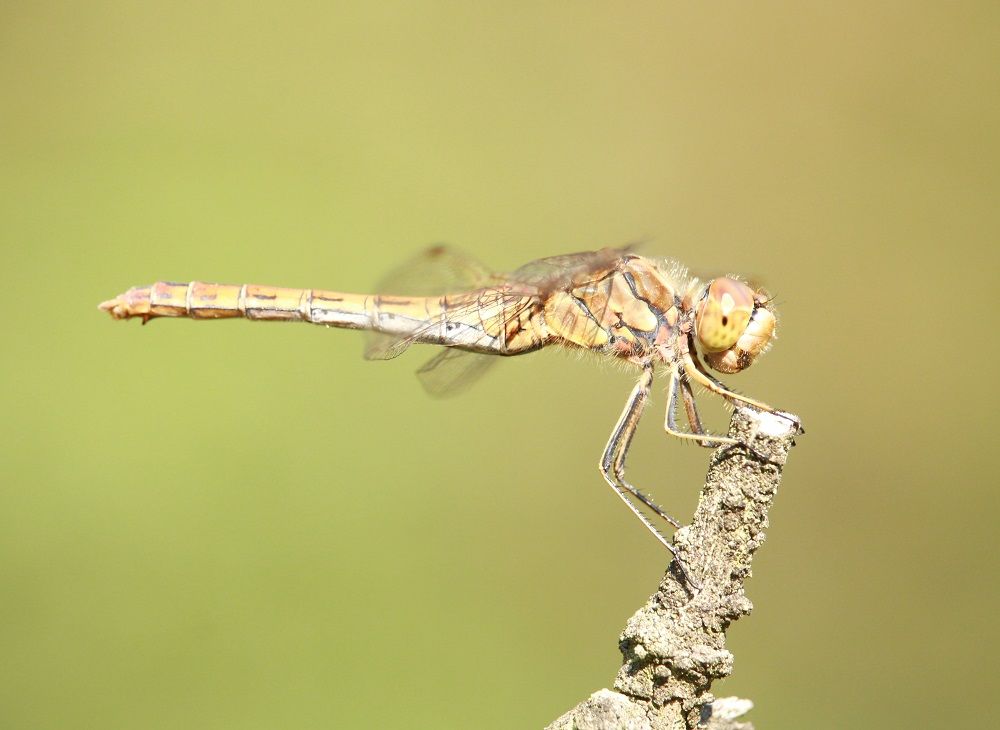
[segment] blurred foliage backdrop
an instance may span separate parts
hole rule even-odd
[[[470,3],[9,2],[0,7],[0,246],[4,308],[0,357],[0,726],[7,728],[539,728],[615,676],[617,632],[654,587],[667,557],[603,484],[594,465],[632,382],[625,372],[550,352],[510,360],[463,398],[431,401],[411,374],[428,354],[417,351],[390,363],[363,363],[359,334],[293,325],[165,321],[114,323],[94,308],[99,300],[163,277],[362,290],[426,244],[449,240],[503,271],[537,257],[651,238],[645,250],[675,256],[701,271],[739,271],[764,279],[781,300],[781,338],[770,355],[733,385],[802,415],[809,429],[792,458],[749,593],[757,609],[730,631],[737,673],[717,691],[753,698],[758,728],[936,727],[974,724],[995,684],[998,502],[994,444],[998,253],[998,7],[996,3]],[[681,516],[692,513],[708,454],[666,439],[660,391],[634,448],[631,475]]]

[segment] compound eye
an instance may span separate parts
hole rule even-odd
[[[697,337],[704,351],[710,353],[724,351],[734,346],[747,328],[754,310],[755,303],[753,290],[744,283],[729,278],[717,278],[710,283],[697,306],[695,317]]]

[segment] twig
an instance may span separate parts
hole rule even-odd
[[[600,690],[548,726],[547,730],[687,730],[693,727],[717,730],[752,730],[752,725],[736,720],[753,706],[751,702],[734,698],[714,699],[709,690],[713,681],[731,675],[734,656],[725,648],[725,632],[732,621],[750,613],[752,605],[744,592],[744,582],[751,574],[751,559],[766,537],[767,515],[776,493],[785,459],[800,429],[795,421],[778,415],[738,407],[732,417],[729,435],[751,445],[757,455],[742,447],[725,447],[715,451],[692,524],[677,531],[674,539],[677,555],[700,586],[696,589],[673,561],[655,593],[630,619],[618,642],[624,659],[612,690]]]

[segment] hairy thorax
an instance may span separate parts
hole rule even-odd
[[[595,276],[582,277],[572,282],[572,287],[552,293],[545,302],[545,318],[549,331],[568,345],[604,352],[625,358],[648,356],[656,346],[668,344],[676,335],[679,318],[680,295],[670,278],[654,261],[635,255],[625,255],[613,266]]]

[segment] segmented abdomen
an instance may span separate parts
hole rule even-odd
[[[136,287],[99,306],[116,319],[170,317],[200,319],[245,318],[255,320],[301,321],[341,328],[371,330],[393,335],[404,341],[444,345],[497,354],[514,354],[542,347],[548,340],[541,314],[541,299],[530,293],[514,293],[501,289],[490,289],[432,297],[411,297],[355,294],[322,290],[284,288],[256,285],[226,285],[194,281],[187,283],[159,282],[147,287]]]

